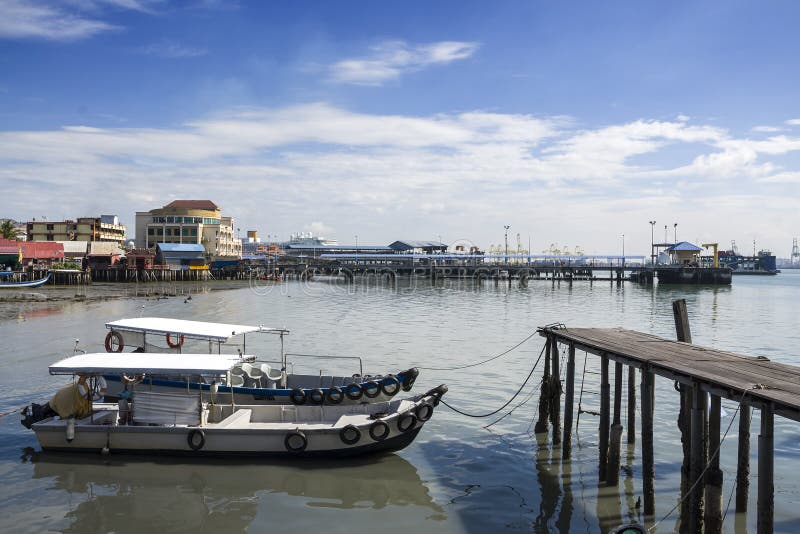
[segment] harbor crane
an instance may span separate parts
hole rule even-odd
[[[718,254],[718,243],[705,243],[701,245],[705,248],[713,247],[713,267],[715,268],[719,267]]]

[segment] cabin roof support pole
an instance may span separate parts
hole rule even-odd
[[[566,385],[564,411],[564,423],[562,449],[562,458],[568,459],[571,455],[571,446],[572,428],[574,405],[575,356],[575,346],[573,342],[570,342],[568,348],[568,355],[566,375]]]
[[[758,441],[758,503],[757,530],[759,534],[773,532],[774,520],[774,409],[771,403],[765,403],[761,409],[761,426]]]

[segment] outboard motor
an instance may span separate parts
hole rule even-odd
[[[25,407],[21,413],[21,424],[29,430],[33,424],[42,420],[56,415],[55,411],[50,408],[49,404],[41,405],[34,403]]]

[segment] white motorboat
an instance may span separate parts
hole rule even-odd
[[[448,387],[441,385],[424,394],[405,399],[374,403],[309,406],[252,404],[240,405],[228,394],[213,391],[207,403],[201,393],[163,393],[150,390],[148,376],[185,376],[184,387],[188,388],[192,376],[228,375],[240,358],[221,354],[92,353],[73,356],[50,365],[50,374],[81,376],[89,386],[86,394],[78,393],[78,402],[92,397],[92,383],[97,376],[116,375],[130,379],[131,396],[117,403],[93,403],[73,416],[63,412],[64,407],[32,405],[25,410],[23,424],[33,430],[43,450],[205,455],[292,456],[349,456],[400,450],[410,444],[432,414]],[[68,396],[79,390],[77,383],[66,387]]]
[[[195,376],[190,380],[188,391],[203,391],[206,401],[214,381],[222,393],[233,393],[237,404],[264,404],[327,405],[381,402],[388,401],[401,390],[410,391],[418,375],[418,370],[413,368],[393,374],[364,374],[361,357],[353,356],[287,354],[284,349],[284,338],[290,332],[283,328],[216,323],[157,317],[144,317],[114,321],[105,324],[109,331],[105,339],[105,349],[112,354],[132,348],[134,352],[167,352],[182,353],[187,344],[201,345],[203,351],[207,343],[208,352],[220,354],[227,350],[240,355],[246,353],[248,334],[274,334],[280,337],[280,355],[272,361],[262,359],[252,362],[243,362],[233,368],[230,379],[220,382],[218,377]],[[315,374],[294,373],[294,360],[301,359],[328,364],[345,360],[358,361],[358,369],[356,373],[334,375],[321,369]],[[186,381],[164,376],[152,380],[154,391],[166,392],[187,391]],[[124,384],[119,376],[109,375],[107,397],[114,401],[124,390]]]

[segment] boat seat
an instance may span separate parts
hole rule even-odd
[[[230,386],[237,387],[242,387],[245,385],[245,381],[243,375],[237,374],[231,374]]]
[[[220,422],[215,426],[218,428],[246,428],[250,423],[252,413],[252,409],[240,409]]]

